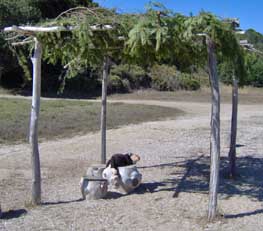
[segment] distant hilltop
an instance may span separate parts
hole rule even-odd
[[[263,51],[263,36],[262,34],[258,32],[253,29],[248,29],[244,35],[240,35],[242,36],[240,37],[243,41],[243,39],[248,41],[249,43],[253,44],[255,48],[261,51]]]

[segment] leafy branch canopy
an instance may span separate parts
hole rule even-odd
[[[162,4],[149,2],[146,13],[140,14],[119,14],[112,10],[97,7],[93,8],[81,7],[77,7],[67,10],[54,19],[47,20],[38,25],[47,27],[58,26],[65,28],[59,31],[46,33],[36,32],[33,34],[43,43],[43,58],[48,62],[53,64],[60,62],[67,70],[68,77],[72,77],[87,67],[98,67],[102,65],[103,57],[108,56],[118,62],[123,61],[136,63],[146,67],[155,63],[155,62],[171,64],[177,63],[186,68],[192,65],[204,65],[206,58],[206,51],[205,46],[197,35],[199,32],[208,34],[216,44],[218,57],[229,61],[237,71],[243,70],[243,54],[235,34],[230,24],[222,21],[212,14],[206,12],[202,12],[196,16],[187,17],[168,10]],[[25,33],[21,36],[18,36],[15,40],[25,39]],[[109,25],[110,29],[104,26]]]

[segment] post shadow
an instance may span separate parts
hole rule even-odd
[[[262,214],[263,214],[263,209],[259,209],[254,211],[248,212],[247,212],[236,214],[228,214],[224,215],[224,218],[229,219],[233,219],[240,218],[253,215]]]
[[[2,215],[0,219],[4,220],[15,219],[13,218],[18,218],[26,214],[27,214],[27,210],[23,209],[18,209],[14,210],[10,210],[5,212],[2,212]]]
[[[85,200],[82,198],[78,198],[80,199],[71,200],[63,201],[65,200],[59,201],[53,201],[43,202],[40,204],[44,206],[53,205],[66,204],[80,202]]]
[[[142,169],[147,168],[174,168],[179,167],[183,169],[184,174],[182,175],[175,171],[170,174],[167,178],[161,181],[150,183],[146,183],[136,190],[139,193],[144,193],[149,192],[153,193],[161,191],[169,191],[174,192],[173,197],[179,197],[180,192],[201,193],[208,193],[209,185],[209,180],[210,156],[198,156],[200,157],[178,162],[174,162],[157,165],[141,167]],[[251,155],[237,158],[237,169],[238,177],[235,179],[225,178],[229,169],[228,166],[228,157],[221,157],[220,175],[219,194],[224,196],[224,198],[229,198],[236,195],[245,196],[254,200],[263,201],[263,158],[253,156],[263,156],[258,153]],[[263,209],[259,209],[254,211],[237,214],[224,215],[228,219],[254,215],[263,213]]]

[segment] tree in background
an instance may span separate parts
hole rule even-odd
[[[41,18],[45,19],[49,18],[50,19],[57,17],[60,13],[72,8],[80,6],[85,7],[98,7],[98,4],[93,2],[93,0],[31,0],[32,4],[41,11]]]
[[[90,7],[90,6],[95,7],[99,5],[91,0],[18,0],[20,1],[12,0],[2,0],[0,3],[0,30],[7,26],[13,25],[30,24],[39,22],[45,19],[50,19],[58,16],[61,12],[71,8],[79,6]],[[31,64],[27,61],[30,55],[25,48],[21,49],[19,48],[13,49],[13,52],[10,51],[6,42],[5,42],[2,34],[0,34],[0,50],[1,54],[0,61],[0,84],[7,87],[14,88],[19,88],[31,85]],[[49,87],[45,82],[42,86],[47,89],[50,88],[54,89],[58,87],[58,76],[60,76],[61,65],[58,64],[55,66],[44,63],[44,74],[50,81]],[[55,87],[50,86],[51,84]]]
[[[245,38],[248,40],[249,44],[250,43],[254,45],[256,49],[263,51],[263,35],[259,33],[252,29],[248,29],[245,34],[246,35],[242,37]]]
[[[245,62],[247,74],[247,77],[246,82],[247,82],[254,87],[263,87],[263,56],[259,54],[248,52],[247,52],[245,56]]]

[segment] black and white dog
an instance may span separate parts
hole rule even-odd
[[[108,161],[105,169],[103,172],[103,178],[108,179],[109,182],[116,187],[118,187],[120,183],[120,176],[119,172],[118,167],[122,167],[131,165],[135,164],[140,160],[140,156],[138,154],[132,153],[128,153],[126,154],[114,154]]]
[[[118,173],[118,167],[122,167],[135,164],[140,160],[140,156],[137,154],[132,153],[129,153],[125,154],[116,154],[112,155],[112,156],[108,161],[106,165],[106,168],[110,166],[110,168],[114,168]]]

